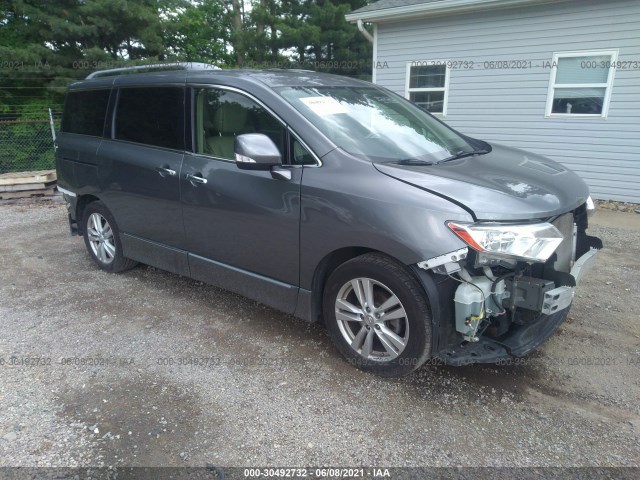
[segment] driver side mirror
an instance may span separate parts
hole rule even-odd
[[[236,164],[240,169],[253,170],[269,170],[273,167],[282,165],[282,157],[280,151],[271,139],[266,135],[257,133],[239,134],[234,141],[234,151]]]

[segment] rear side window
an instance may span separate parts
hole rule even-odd
[[[116,108],[115,129],[115,138],[149,145],[181,150],[184,150],[184,88],[178,87],[147,87],[143,88],[122,88],[119,93],[118,104]]]
[[[61,128],[63,132],[97,136],[102,136],[106,112],[109,99],[110,90],[94,90],[90,91],[72,91],[67,94]]]

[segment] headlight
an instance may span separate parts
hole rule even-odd
[[[516,224],[480,223],[468,224],[448,222],[448,227],[460,238],[471,247],[477,251],[500,256],[515,257],[524,261],[545,262],[563,241],[563,236],[557,228],[550,223],[526,224]]]

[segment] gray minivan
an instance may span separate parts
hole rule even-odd
[[[364,81],[300,70],[219,70],[189,64],[169,69],[99,71],[69,87],[56,152],[58,187],[66,200],[72,233],[83,235],[89,254],[102,270],[121,273],[139,262],[222,287],[303,319],[324,322],[337,349],[355,366],[385,376],[406,374],[429,360],[454,365],[508,361],[537,349],[567,317],[577,282],[593,263],[602,241],[587,235],[588,217],[594,208],[586,185],[577,175],[545,157],[467,137],[396,94]]]

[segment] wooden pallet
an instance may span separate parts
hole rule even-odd
[[[17,172],[2,174],[0,176],[0,186],[11,186],[31,184],[45,184],[56,180],[57,179],[55,170],[43,170],[41,171]]]
[[[0,192],[0,200],[35,197],[44,196],[48,196],[59,195],[55,185],[49,188],[33,190],[28,190],[9,192]]]
[[[6,185],[0,185],[0,193],[9,192],[13,192],[29,190],[42,190],[50,188],[55,187],[57,182],[54,180],[44,183],[32,183],[28,184]]]

